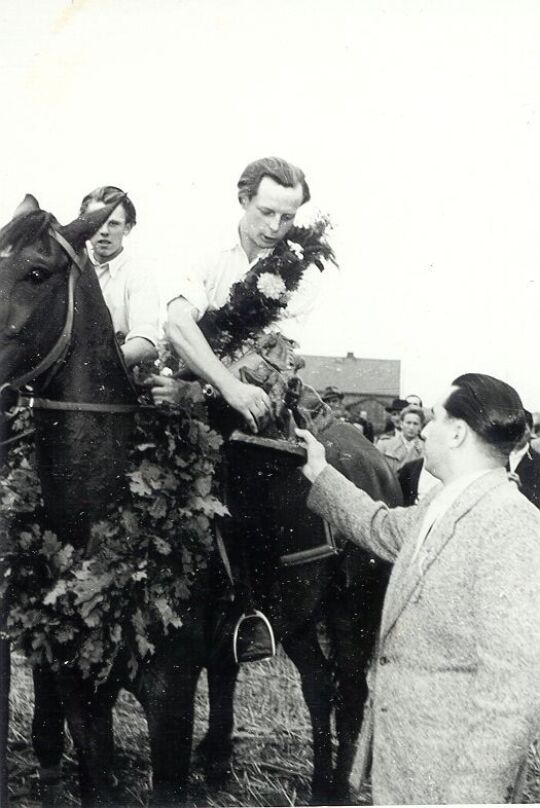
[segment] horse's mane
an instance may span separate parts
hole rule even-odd
[[[40,210],[17,216],[0,230],[0,251],[11,249],[16,252],[39,241],[42,246],[47,247],[50,242],[49,231],[51,227],[57,227],[58,223],[53,214]]]

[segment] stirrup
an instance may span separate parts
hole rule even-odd
[[[233,635],[233,653],[235,663],[249,662],[272,658],[276,652],[276,644],[273,629],[267,617],[257,609],[249,613],[243,613],[236,623]]]

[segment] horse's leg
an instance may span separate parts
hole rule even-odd
[[[182,655],[174,660],[163,659],[155,662],[144,673],[139,697],[147,718],[151,752],[153,788],[152,803],[157,808],[167,808],[178,805],[185,800],[190,764],[193,730],[195,690],[202,666],[194,661],[188,645]]]
[[[57,677],[47,664],[34,667],[33,671],[34,691],[34,709],[32,727],[32,737],[34,750],[40,766],[39,782],[41,799],[44,806],[54,806],[59,804],[62,787],[62,777],[61,764],[64,747],[64,711],[59,690]]]
[[[370,581],[360,588],[356,585],[341,590],[341,597],[333,601],[329,615],[330,627],[337,665],[338,697],[336,703],[336,730],[338,738],[338,750],[334,778],[334,800],[336,804],[350,804],[350,790],[349,781],[368,692],[366,673],[375,642],[384,592],[384,584]]]
[[[348,623],[347,636],[345,632],[336,642],[336,663],[338,667],[338,689],[336,705],[336,730],[338,741],[338,747],[334,777],[334,785],[333,802],[338,805],[350,804],[349,778],[353,763],[357,741],[363,718],[364,706],[367,696],[366,669],[374,638],[366,636],[363,631],[356,631],[352,621],[343,620]]]
[[[95,682],[90,679],[85,679],[72,672],[63,672],[59,679],[65,711],[69,727],[77,753],[78,761],[81,802],[83,808],[110,808],[114,803],[113,790],[112,729],[112,710],[120,688],[115,682],[108,682],[95,689]]]
[[[232,767],[234,715],[234,695],[238,672],[238,666],[234,664],[223,666],[217,664],[209,665],[207,670],[208,678],[209,720],[207,734],[199,746],[198,751],[204,761],[204,768],[207,782],[215,787],[221,786],[231,773]]]
[[[315,622],[302,631],[281,641],[284,649],[299,671],[301,678],[303,695],[310,713],[313,735],[313,771],[311,804],[316,805],[329,804],[333,791],[332,743],[331,734],[331,716],[334,688],[329,664],[322,653],[317,636]]]

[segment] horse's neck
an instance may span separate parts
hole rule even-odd
[[[133,403],[134,393],[128,378],[114,334],[112,321],[103,297],[93,268],[88,267],[79,279],[75,294],[75,311],[71,343],[65,363],[52,378],[46,389],[47,397],[65,401],[100,403]]]
[[[133,413],[38,409],[35,413],[38,466],[46,509],[55,529],[66,540],[77,545],[87,545],[89,525],[104,517],[109,506],[118,501],[125,483],[125,470],[132,431]],[[99,404],[134,404],[135,396],[115,342],[111,319],[103,299],[95,273],[81,275],[75,296],[75,315],[71,344],[65,363],[42,390],[36,385],[36,395],[63,402]]]

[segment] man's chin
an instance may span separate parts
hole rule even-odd
[[[424,457],[424,470],[426,471],[434,477],[439,480],[441,480],[440,474],[437,471],[436,467],[431,464],[428,458]]]
[[[118,256],[122,252],[122,248],[118,250],[110,249],[104,248],[106,249],[96,250],[94,247],[93,251],[93,255],[96,263],[100,264],[109,262]]]

